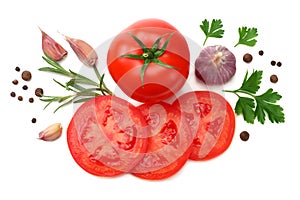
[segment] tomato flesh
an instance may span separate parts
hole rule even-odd
[[[147,139],[148,131],[146,126],[146,122],[138,109],[124,100],[117,97],[107,96],[101,96],[88,101],[81,105],[74,115],[68,127],[67,136],[68,145],[71,153],[74,159],[83,169],[92,174],[100,176],[115,176],[129,171],[142,159],[143,155],[147,148]]]
[[[231,143],[234,134],[235,126],[235,118],[234,113],[229,103],[220,95],[214,92],[208,91],[195,91],[184,94],[177,99],[172,105],[179,106],[184,116],[190,124],[191,129],[196,135],[193,141],[193,149],[190,155],[190,159],[195,160],[207,160],[216,157],[224,152],[228,148]]]
[[[171,176],[181,169],[187,160],[191,152],[191,145],[194,138],[185,119],[182,118],[180,111],[178,108],[166,103],[160,102],[159,103],[143,104],[138,107],[144,116],[151,130],[151,135],[148,139],[148,148],[143,158],[136,167],[132,170],[132,174],[138,177],[152,180],[163,179]]]

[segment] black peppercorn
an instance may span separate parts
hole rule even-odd
[[[16,93],[15,92],[11,92],[10,95],[11,97],[15,97],[16,95]]]
[[[277,62],[277,66],[280,67],[282,66],[282,63],[281,62]]]
[[[15,85],[17,85],[18,84],[18,80],[16,79],[11,82]]]
[[[27,71],[23,71],[21,77],[22,75],[22,79],[26,81],[30,81],[32,77],[31,72],[30,72],[26,70]]]
[[[248,140],[250,136],[248,132],[246,131],[242,131],[240,134],[240,139],[243,141],[247,141]]]
[[[31,122],[34,123],[36,123],[37,119],[36,121],[36,118],[32,118]]]
[[[38,97],[42,97],[43,95],[43,89],[41,88],[36,88],[35,93],[36,96]]]
[[[270,77],[270,81],[273,83],[277,83],[278,82],[278,78],[277,75],[271,75]]]
[[[271,63],[272,66],[275,66],[276,65],[276,61],[272,60]]]
[[[251,54],[247,53],[243,56],[243,61],[247,63],[250,63],[251,62],[253,58]]]
[[[27,90],[28,88],[27,84],[26,86],[25,84],[22,88],[23,90]]]

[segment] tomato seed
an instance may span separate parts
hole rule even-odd
[[[16,93],[15,92],[11,92],[10,95],[11,97],[15,97],[16,95]]]
[[[17,66],[15,69],[15,71],[19,72],[20,70],[21,69]]]
[[[32,77],[31,72],[30,72],[26,70],[22,72],[22,79],[26,81],[30,81]]]
[[[261,56],[265,53],[263,52],[265,51],[261,50],[257,53]]]
[[[243,61],[247,63],[250,63],[252,61],[253,57],[251,54],[247,53],[243,56]]]
[[[23,90],[27,90],[28,88],[27,84],[26,86],[25,84],[22,88]]]
[[[271,63],[272,66],[275,66],[276,65],[276,61],[272,60]]]
[[[280,67],[282,66],[282,63],[281,62],[277,62],[277,66]]]
[[[248,132],[246,131],[242,131],[240,134],[240,139],[243,141],[247,141],[248,140],[250,136]]]
[[[18,80],[16,79],[11,82],[15,85],[17,85],[18,84]]]
[[[18,96],[18,100],[21,101],[23,101],[23,97],[22,96]]]
[[[41,88],[36,88],[35,93],[36,96],[38,97],[42,97],[43,95],[43,89]]]
[[[273,83],[277,83],[278,82],[278,78],[277,75],[271,75],[270,77],[270,81]]]

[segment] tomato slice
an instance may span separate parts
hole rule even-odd
[[[157,103],[146,103],[138,107],[144,116],[151,130],[151,134],[148,140],[148,148],[143,158],[136,167],[132,170],[132,174],[138,177],[151,180],[160,180],[171,176],[181,169],[182,167],[188,159],[191,152],[191,146],[194,137],[191,133],[190,129],[186,120],[181,117],[181,113],[178,108],[163,102]]]
[[[173,106],[179,106],[181,110],[183,115],[189,122],[191,129],[196,135],[193,142],[193,149],[190,155],[190,159],[195,160],[206,160],[211,159],[223,153],[230,145],[234,134],[235,126],[235,116],[233,111],[229,103],[220,95],[214,92],[208,91],[192,91],[184,94],[174,101]]]
[[[138,109],[126,101],[117,97],[107,96],[101,96],[90,100],[81,105],[74,115],[68,127],[67,134],[67,139],[69,148],[72,155],[77,164],[89,173],[100,176],[115,176],[130,171],[142,158],[147,149],[147,138],[148,132],[146,122],[141,113]]]

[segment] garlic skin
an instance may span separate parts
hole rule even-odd
[[[77,56],[78,58],[84,65],[92,67],[95,67],[98,57],[96,51],[87,43],[82,40],[68,37],[64,35],[64,36],[66,40]]]
[[[60,123],[56,123],[54,124],[53,124],[48,127],[44,130],[39,133],[39,137],[38,139],[45,141],[54,141],[58,139],[62,134],[62,125]]]
[[[67,56],[68,52],[59,44],[52,38],[41,29],[40,30],[42,34],[42,46],[43,52],[55,61],[59,61],[63,59],[63,58]]]

